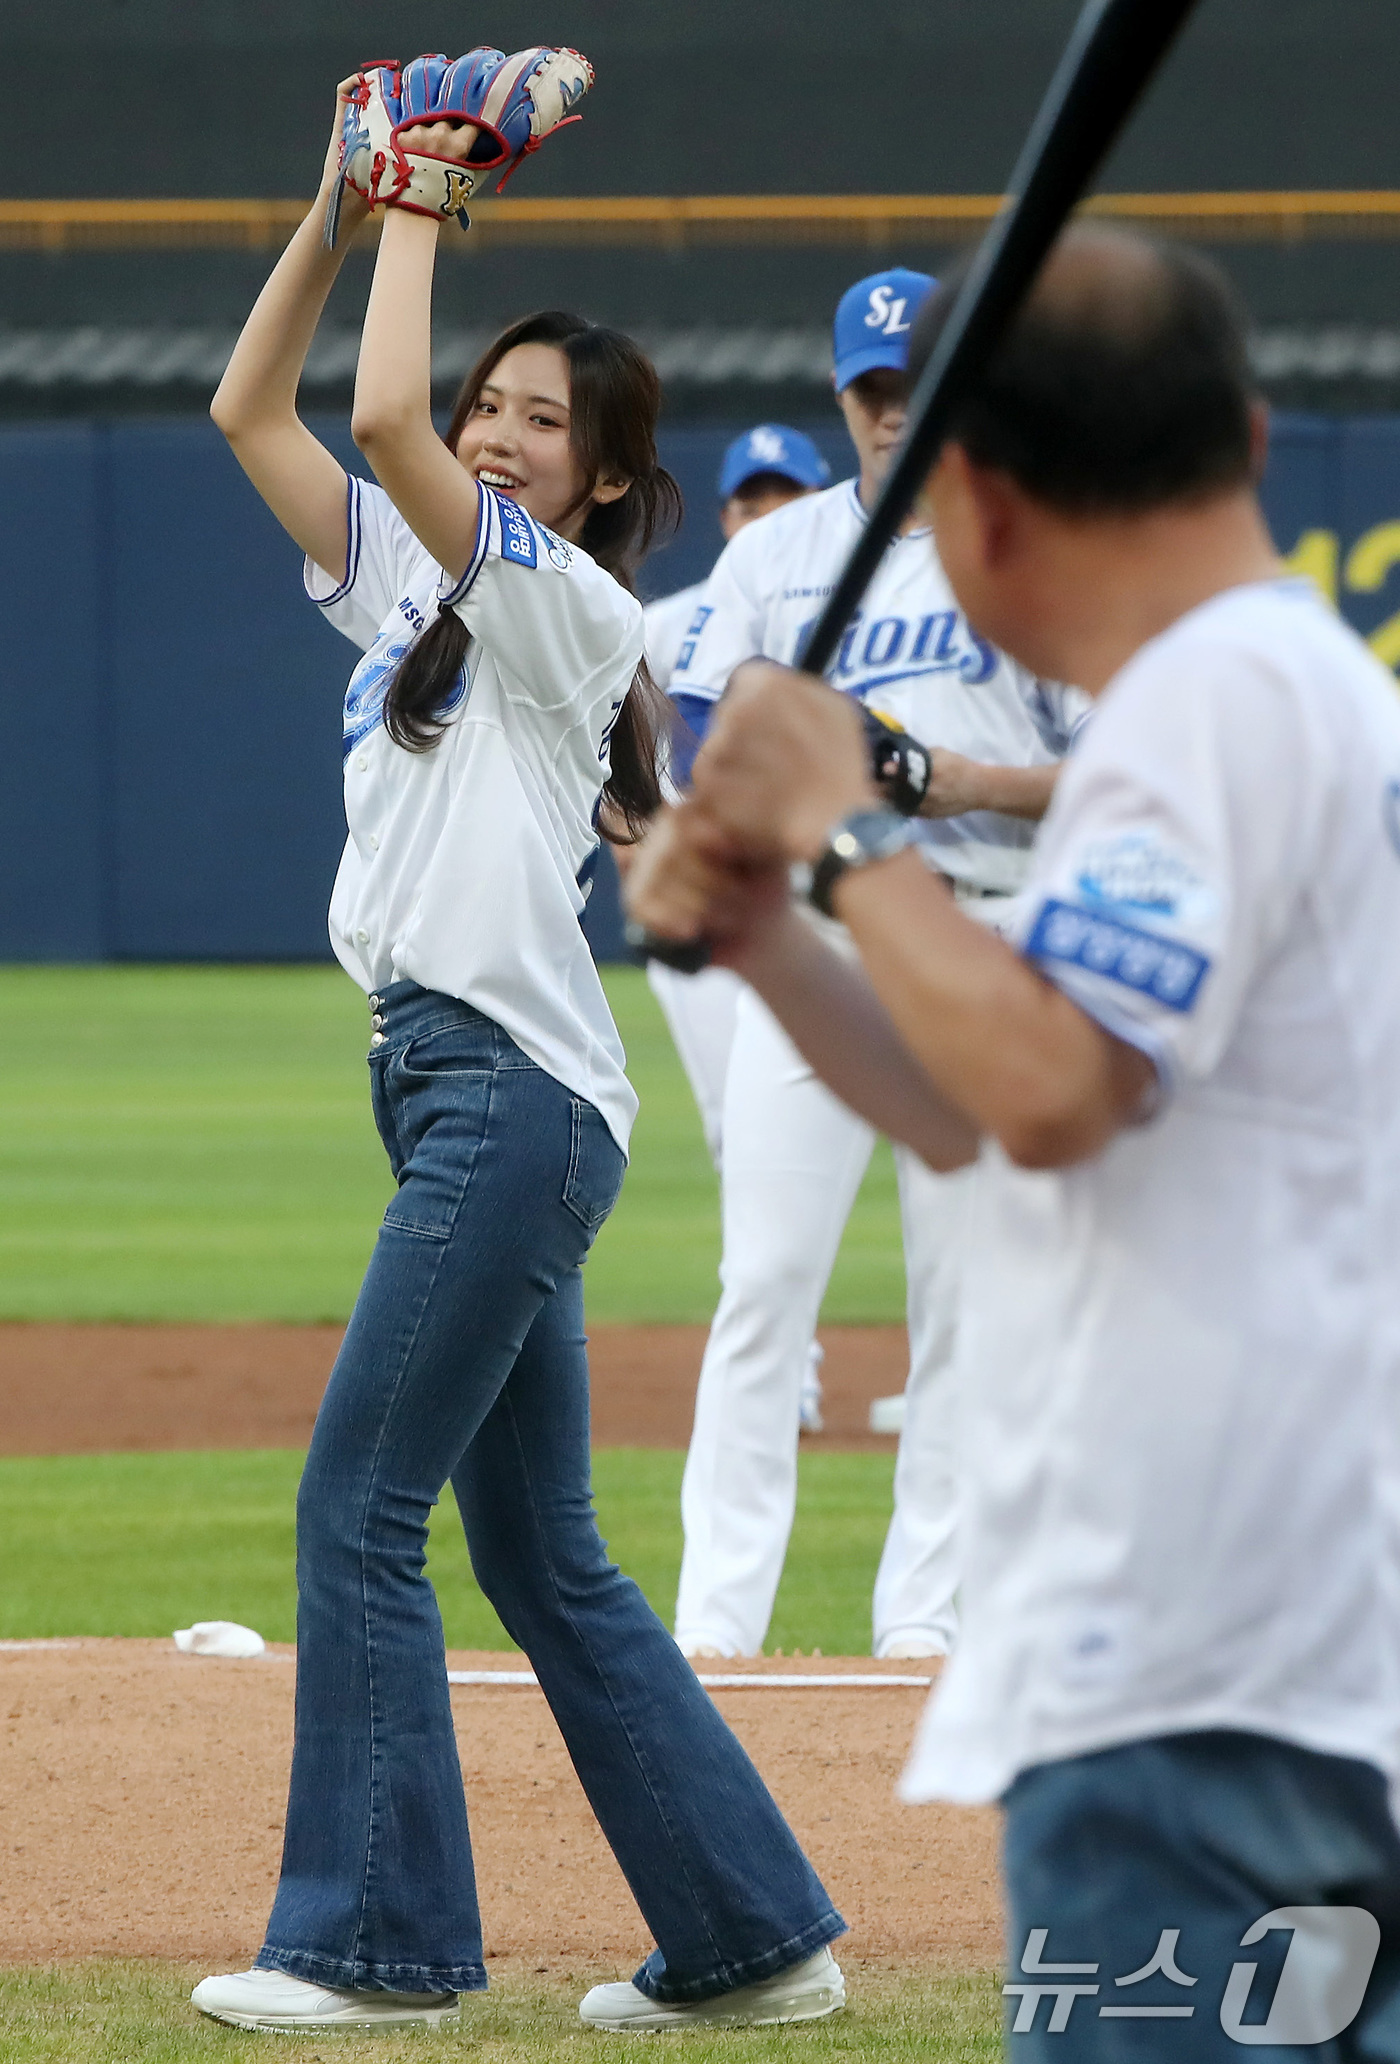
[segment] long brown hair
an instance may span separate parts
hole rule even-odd
[[[586,484],[567,518],[584,505],[599,479],[620,474],[631,481],[627,491],[613,502],[590,505],[579,539],[580,547],[631,593],[637,569],[653,541],[677,527],[683,508],[679,486],[658,461],[655,434],[661,398],[660,381],[650,361],[627,336],[563,311],[544,311],[515,322],[497,337],[464,381],[443,440],[453,452],[485,384],[507,352],[531,342],[558,348],[568,362],[570,383],[570,445]],[[423,753],[434,748],[446,729],[445,712],[465,658],[470,635],[454,608],[440,611],[411,646],[388,685],[384,709],[386,728],[397,745]],[[607,818],[622,819],[633,838],[662,802],[657,766],[659,741],[669,730],[669,705],[653,683],[643,658],[610,734],[610,773],[602,794],[610,809],[599,818],[603,834],[619,841]]]

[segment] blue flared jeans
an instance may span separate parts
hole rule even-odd
[[[610,1562],[592,1510],[581,1262],[620,1189],[625,1160],[598,1111],[534,1064],[494,1022],[460,1001],[402,982],[376,1000],[383,1034],[369,1055],[375,1118],[398,1181],[318,1417],[297,1501],[298,1636],[295,1741],[281,1878],[258,1964],[331,1986],[428,1993],[484,1989],[480,1922],[437,1600],[424,1572],[428,1516],[446,1482],[453,1484],[477,1581],[535,1670],[586,1794],[657,1944],[635,1981],[661,2001],[700,2000],[786,1969],[841,1933],[844,1925],[748,1758],[635,1585]]]

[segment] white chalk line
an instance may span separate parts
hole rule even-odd
[[[721,1674],[697,1673],[699,1683],[709,1689],[763,1688],[768,1689],[929,1688],[935,1680],[930,1676],[855,1674],[822,1674],[818,1675],[749,1673]],[[506,1687],[537,1687],[538,1681],[534,1673],[526,1671],[448,1671],[448,1683],[455,1685]]]
[[[786,1674],[750,1673],[697,1673],[699,1683],[707,1689],[817,1689],[930,1688],[935,1678],[923,1675],[829,1674]],[[532,1671],[472,1670],[447,1672],[449,1685],[500,1688],[538,1688],[538,1679]],[[76,1648],[82,1644],[75,1639],[0,1640],[0,1653]],[[294,1664],[296,1656],[269,1652],[259,1657],[233,1660]],[[196,1655],[191,1660],[203,1661],[230,1659]]]

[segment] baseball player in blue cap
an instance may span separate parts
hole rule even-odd
[[[812,440],[800,430],[781,424],[761,423],[737,436],[725,449],[717,480],[718,522],[726,542],[749,523],[792,500],[830,484],[830,467]],[[649,669],[657,686],[666,690],[707,584],[702,580],[650,604],[645,611],[646,645]]]
[[[685,1547],[676,1618],[677,1641],[692,1658],[761,1651],[784,1559],[795,1503],[797,1432],[808,1349],[844,1227],[876,1136],[814,1076],[756,993],[740,988],[723,1091],[723,1289],[704,1357],[683,1491]],[[1046,807],[1081,703],[1071,692],[1042,683],[978,636],[957,604],[917,515],[889,548],[831,669],[832,683],[931,747],[932,776],[919,822],[929,860],[969,910],[994,922],[1024,879],[1034,825]],[[906,352],[916,312],[935,284],[927,274],[896,267],[860,280],[842,297],[835,314],[833,387],[859,460],[859,475],[751,522],[728,543],[697,606],[668,684],[694,735],[701,736],[735,666],[756,654],[792,663],[864,524],[905,428]],[[873,1652],[886,1657],[944,1654],[953,1640],[957,1581],[950,1378],[958,1275],[955,1252],[966,1178],[933,1174],[908,1148],[897,1148],[911,1355],[892,1520],[873,1595]]]

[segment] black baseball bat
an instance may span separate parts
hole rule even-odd
[[[952,417],[1032,284],[1051,246],[1119,134],[1197,0],[1087,0],[1012,173],[1007,198],[980,244],[910,402],[907,435],[868,520],[799,658],[806,672],[824,674],[885,550],[916,501]],[[668,942],[635,925],[627,928],[631,945],[683,972],[696,972],[709,958],[705,942]]]

